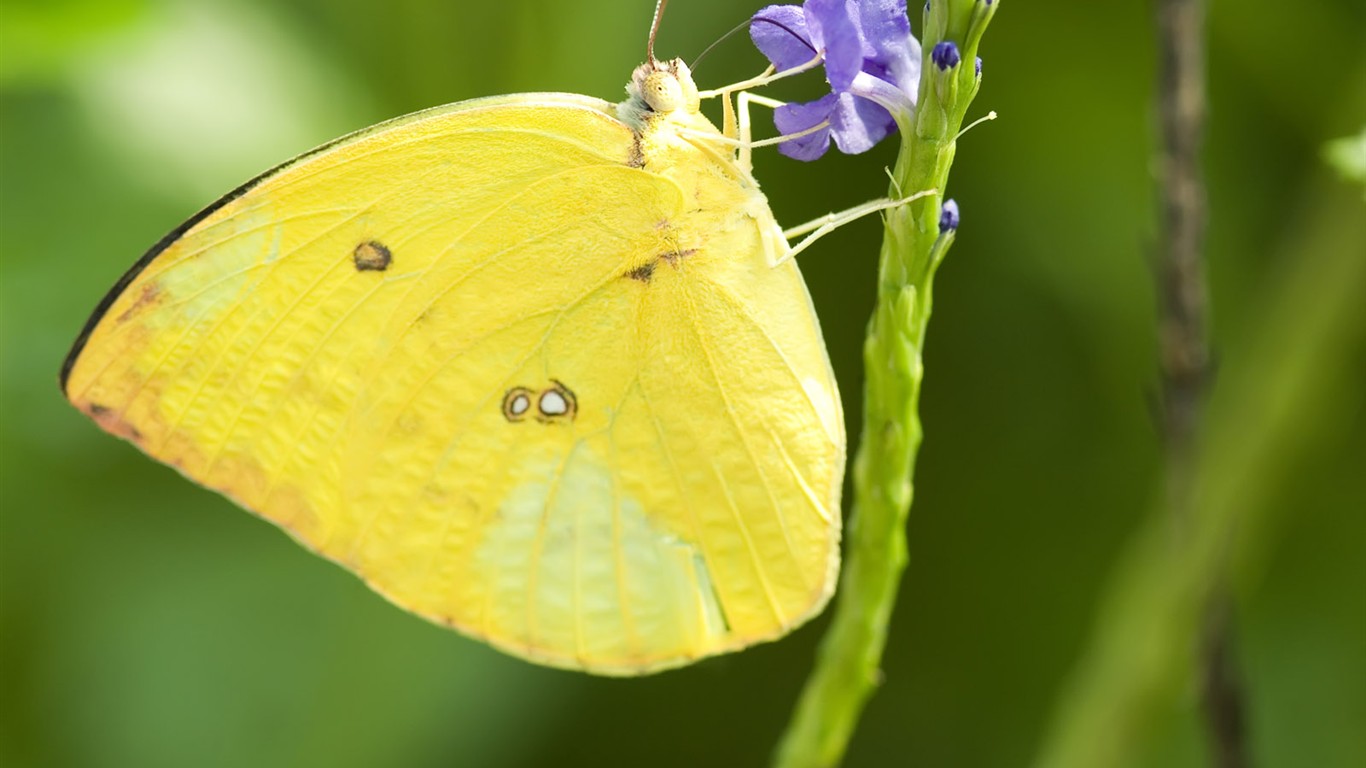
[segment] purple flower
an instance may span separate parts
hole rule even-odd
[[[907,116],[913,112],[919,84],[921,56],[919,42],[911,35],[905,0],[807,0],[801,5],[775,5],[764,8],[752,17],[749,31],[754,42],[780,72],[809,63],[819,55],[832,92],[814,102],[789,104],[775,110],[775,125],[782,134],[798,133],[828,121],[828,126],[780,145],[779,152],[799,160],[813,160],[823,155],[832,139],[841,151],[850,154],[865,152],[890,133],[896,124],[893,114]]]

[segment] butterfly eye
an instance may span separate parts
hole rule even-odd
[[[671,113],[684,105],[684,96],[683,89],[678,80],[673,73],[661,70],[653,72],[645,79],[642,94],[646,103],[653,111],[661,113]]]
[[[502,403],[502,411],[505,418],[510,422],[516,422],[524,420],[528,415],[534,393],[530,390],[523,387],[516,387],[511,389],[506,393]]]

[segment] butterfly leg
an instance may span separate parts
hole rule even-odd
[[[736,92],[736,102],[732,102],[731,97],[732,91],[725,90],[721,92],[723,110],[723,121],[722,134],[736,146],[735,158],[738,165],[748,174],[752,171],[751,121],[748,107],[752,102],[775,108],[785,103],[756,95],[751,92],[743,90]]]
[[[800,237],[800,241],[778,254],[772,265],[776,266],[795,256],[807,248],[817,240],[841,226],[870,214],[902,206],[914,200],[936,194],[938,190],[926,190],[898,199],[881,199],[868,202],[839,212],[831,213],[795,227],[784,230],[783,235],[789,240]]]
[[[755,103],[771,107],[781,106],[786,103],[742,91],[738,96],[739,106],[738,127],[734,131],[739,134],[739,138],[726,134],[705,133],[684,128],[678,128],[679,133],[686,136],[692,136],[706,141],[736,148],[736,161],[747,173],[751,168],[751,149],[760,147],[776,145],[829,128],[829,121],[824,121],[801,131],[756,141],[750,139],[750,120],[748,114],[748,104]]]
[[[742,91],[737,95],[738,111],[738,139],[740,143],[737,152],[737,163],[747,173],[752,173],[752,149],[757,145],[752,142],[752,127],[749,109],[750,104],[756,104],[774,109],[785,104],[784,102],[758,95],[748,91]]]
[[[725,137],[732,139],[738,139],[736,111],[729,93],[725,93],[722,98],[723,108],[723,121],[722,132]]]

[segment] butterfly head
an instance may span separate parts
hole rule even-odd
[[[700,106],[699,94],[688,67],[680,58],[667,61],[652,60],[637,67],[627,88],[628,100],[621,105],[623,114],[635,120],[627,120],[628,124],[639,125],[661,116],[667,117],[682,112],[684,117],[698,113]]]

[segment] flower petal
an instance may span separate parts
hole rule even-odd
[[[890,76],[882,78],[892,82],[908,94],[913,105],[916,101],[920,73],[921,49],[918,40],[912,35],[908,17],[906,0],[864,0],[859,5],[859,24],[865,47],[865,58],[882,66]],[[865,67],[864,71],[872,72],[871,68]]]
[[[887,110],[893,117],[899,115],[908,116],[913,114],[915,105],[914,94],[908,94],[886,79],[864,71],[856,76],[848,92],[855,96],[870,100]]]
[[[827,79],[835,93],[846,91],[855,76],[861,70],[863,62],[863,46],[854,17],[855,11],[851,0],[805,0],[803,7],[812,42],[824,52]]]
[[[804,131],[830,118],[831,112],[836,107],[837,97],[833,94],[828,94],[817,101],[805,103],[790,103],[774,109],[774,123],[779,132],[785,135]],[[779,152],[794,159],[809,161],[817,159],[827,151],[831,135],[829,126],[810,134],[784,142],[779,145]]]
[[[875,59],[884,58],[898,47],[904,45],[905,38],[910,35],[910,26],[907,14],[907,4],[905,0],[862,0],[858,5],[858,23],[865,42],[868,47],[865,53],[866,58]]]
[[[832,92],[814,102],[786,105],[774,111],[775,125],[784,136],[801,132],[828,120],[829,126],[779,145],[781,154],[804,160],[814,160],[825,153],[832,139],[842,152],[850,154],[865,152],[892,132],[900,119],[904,126],[914,113],[920,82],[921,47],[912,33],[906,13],[907,0],[804,0],[802,6],[776,5],[766,7],[752,17],[749,32],[756,45],[781,72],[805,65],[819,56]]]
[[[780,72],[802,65],[813,59],[817,52],[817,46],[812,43],[803,8],[793,5],[772,5],[762,9],[751,18],[749,30],[752,41]]]
[[[839,150],[846,154],[858,154],[869,150],[891,132],[895,124],[891,114],[884,108],[869,100],[857,97],[849,93],[838,94],[838,99],[829,117],[831,124],[831,135]]]

